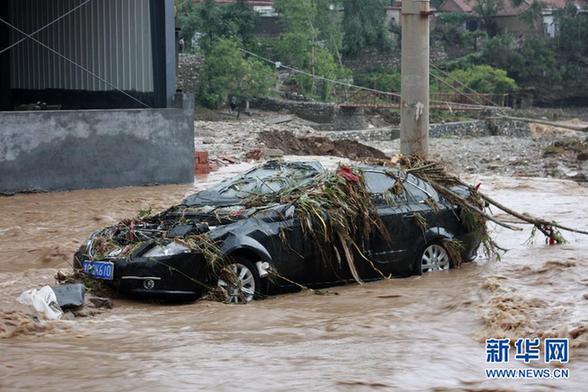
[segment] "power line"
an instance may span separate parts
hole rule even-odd
[[[392,96],[400,98],[400,94],[393,92],[388,92],[360,86],[355,85],[348,83],[335,80],[320,76],[314,75],[308,72],[286,65],[278,61],[274,61],[250,51],[242,48],[240,48],[241,51],[248,54],[258,58],[262,60],[272,64],[277,68],[282,68],[287,69],[293,72],[305,75],[313,78],[356,89],[373,92],[384,95]]]
[[[291,66],[286,65],[279,61],[275,61],[243,48],[239,48],[242,52],[260,59],[273,65],[277,68],[283,68],[299,74],[305,75],[317,80],[323,80],[335,84],[359,90],[367,91],[383,95],[401,98],[400,94],[396,92],[389,92],[356,85],[349,83],[331,79],[304,71]],[[450,102],[435,100],[431,101],[435,103],[460,105],[466,107],[482,107],[480,108],[499,107],[490,100],[490,105],[487,105],[482,102],[476,100],[465,93],[452,86],[441,78],[433,74],[432,76],[441,81],[451,89],[473,101],[476,104],[466,104],[454,102]],[[445,74],[449,79],[454,81],[473,92],[474,94],[481,95],[481,94],[462,83],[456,80],[432,63],[431,64],[434,68],[440,72]],[[180,3],[180,7],[184,5],[187,0]]]
[[[255,53],[243,48],[239,49],[245,53],[260,59],[273,65],[277,68],[282,68],[317,79],[352,88],[356,89],[399,98],[402,96],[395,92],[389,92],[356,85],[335,80],[320,76],[314,75],[310,73],[284,64],[278,61],[275,61]],[[447,104],[452,105],[459,105],[463,107],[474,108],[484,108],[495,107],[482,104],[479,101],[478,104],[466,104],[454,102],[449,102],[436,100],[432,100],[433,103]],[[455,89],[455,88],[449,85],[449,87]]]
[[[63,59],[93,76],[107,85],[111,87],[125,95],[140,104],[148,108],[152,107],[137,98],[124,91],[100,76],[85,67],[63,55],[57,51],[40,41],[31,35],[23,31],[0,17],[0,22],[4,23],[13,29],[24,35],[35,42],[58,56]]]
[[[490,101],[492,105],[486,105],[482,102],[478,101],[471,96],[459,90],[450,84],[442,78],[436,75],[432,71],[431,76],[432,76],[446,86],[460,95],[465,97],[474,102],[474,104],[475,104],[486,107],[487,106],[493,106],[494,104]]]
[[[38,33],[42,31],[73,13],[87,4],[93,0],[87,0],[67,12],[51,22],[43,26],[35,31],[31,33],[31,36],[37,35]],[[29,38],[23,38],[5,48],[0,51],[0,55],[23,42]]]
[[[448,79],[458,84],[464,88],[478,95],[482,95],[482,94],[458,80],[454,78],[448,73],[444,71],[433,63],[430,64],[436,71],[441,73]],[[495,104],[492,100],[489,101],[490,105],[484,104],[480,102],[475,100],[462,91],[459,90],[453,86],[448,83],[444,80],[433,74],[434,77],[441,81],[451,89],[469,98],[473,101],[486,107],[487,106],[499,108],[499,106]]]

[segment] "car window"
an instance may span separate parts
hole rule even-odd
[[[364,178],[367,189],[369,193],[378,194],[383,194],[393,187],[395,182],[395,179],[384,173],[371,171],[364,171]]]
[[[364,178],[366,183],[366,187],[369,193],[380,195],[389,203],[397,204],[402,203],[422,202],[432,197],[434,201],[438,201],[438,195],[430,184],[410,174],[402,183],[404,191],[401,188],[395,189],[401,193],[394,193],[394,185],[396,181],[393,177],[385,173],[372,171],[364,171]]]
[[[431,198],[435,201],[439,201],[439,197],[438,194],[432,186],[427,182],[413,175],[409,174],[407,178],[406,185],[405,187],[412,197],[418,201],[427,200],[425,199]]]
[[[407,181],[404,182],[404,187],[408,195],[404,195],[408,202],[418,202],[423,201],[428,199],[430,197],[423,190],[417,187],[413,184]]]
[[[220,192],[224,197],[235,197],[242,198],[247,197],[253,194],[266,194],[277,193],[290,186],[304,183],[316,175],[317,171],[309,167],[299,166],[293,167],[283,166],[275,168],[257,168],[239,177],[227,180],[216,186],[210,189]]]

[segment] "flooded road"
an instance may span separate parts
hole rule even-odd
[[[205,301],[179,306],[165,306],[117,300],[113,309],[95,317],[59,322],[54,329],[0,340],[0,391],[29,390],[58,391],[76,389],[87,391],[113,390],[148,391],[242,390],[246,391],[339,390],[343,391],[382,390],[480,391],[484,390],[573,391],[586,390],[588,375],[588,237],[566,233],[567,245],[547,247],[539,235],[533,245],[526,244],[531,227],[520,233],[497,228],[493,234],[499,244],[510,249],[499,262],[482,259],[447,272],[329,289],[330,295],[316,295],[306,292],[279,296],[240,307]],[[23,289],[51,282],[57,268],[66,269],[76,247],[91,231],[137,213],[142,208],[163,209],[195,190],[190,186],[149,187],[28,195],[0,199],[0,311],[10,309]],[[486,381],[484,339],[492,337],[537,337],[571,337],[570,380],[561,381]],[[588,190],[572,182],[544,179],[482,178],[482,190],[514,209],[554,219],[573,227],[588,228]],[[233,167],[208,177],[213,182],[245,167]],[[509,367],[524,367],[512,358]]]

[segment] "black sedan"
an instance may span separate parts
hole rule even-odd
[[[357,262],[352,266],[341,261],[342,251],[338,245],[327,246],[311,239],[297,211],[300,200],[284,203],[272,203],[272,195],[293,191],[311,182],[320,183],[326,171],[317,162],[296,162],[286,163],[273,161],[213,188],[186,198],[181,204],[145,220],[129,221],[94,233],[75,255],[75,265],[93,278],[111,281],[121,292],[134,296],[180,300],[198,298],[212,291],[220,292],[226,302],[248,302],[259,296],[297,286],[327,287],[355,280],[368,281],[390,276],[407,276],[427,272],[448,270],[458,262],[474,260],[481,241],[481,232],[462,222],[461,208],[446,200],[427,182],[413,175],[377,166],[362,166],[354,168],[354,173],[360,174],[372,208],[384,228],[384,232],[375,231],[366,238],[356,239],[359,246],[353,250],[354,257],[365,262]],[[261,198],[269,203],[261,208],[251,206],[251,198]],[[223,261],[222,271],[213,271],[213,257],[220,257]],[[208,241],[197,245],[190,241],[195,235]],[[455,192],[467,197],[467,188],[455,188]],[[402,177],[402,187],[395,186]],[[448,247],[449,242],[459,247]],[[325,224],[319,215],[318,220]]]

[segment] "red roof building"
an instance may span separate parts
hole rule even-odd
[[[551,36],[555,36],[555,30],[554,11],[562,9],[565,7],[569,0],[539,0],[543,7],[542,18],[542,23],[535,26],[519,18],[531,7],[533,0],[523,0],[521,4],[517,6],[513,5],[512,0],[503,0],[502,6],[497,13],[495,20],[500,30],[505,32],[516,33],[541,33]],[[474,10],[477,0],[446,0],[439,6],[439,11],[443,12],[460,13],[468,14],[473,16],[477,15]],[[588,7],[588,0],[571,0],[579,9]]]

